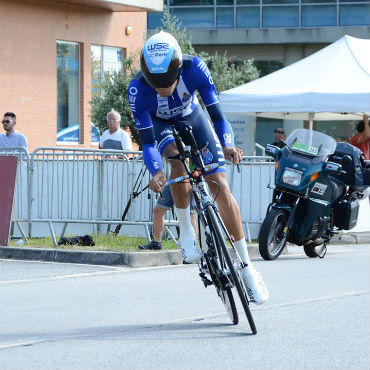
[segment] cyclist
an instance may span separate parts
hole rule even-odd
[[[182,54],[179,44],[171,34],[162,31],[150,37],[143,46],[140,61],[141,71],[135,75],[128,87],[128,99],[142,142],[144,161],[152,176],[149,187],[155,192],[161,192],[167,179],[162,169],[162,156],[167,159],[178,154],[172,131],[171,124],[174,124],[186,145],[190,144],[187,139],[185,127],[191,124],[196,141],[202,149],[202,157],[205,164],[223,162],[225,158],[235,164],[241,161],[242,151],[234,146],[234,140],[232,128],[222,113],[217,93],[209,69],[203,60],[195,56]],[[247,266],[242,270],[242,277],[246,285],[251,301],[260,304],[268,300],[268,291],[260,273],[256,271],[249,258],[238,206],[229,189],[226,178],[226,167],[222,166],[210,173],[207,178],[210,189],[214,197],[218,193],[216,200],[223,220],[229,232],[235,238],[235,246],[240,256]],[[171,190],[174,200],[180,228],[180,238],[179,243],[185,262],[189,263],[199,261],[201,256],[196,240],[196,236],[190,220],[189,203],[190,183],[184,182],[172,185]],[[171,178],[185,175],[185,171],[181,162],[170,158]],[[213,128],[200,106],[195,92],[198,91],[206,107],[215,128]]]

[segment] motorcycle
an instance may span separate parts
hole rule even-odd
[[[337,143],[332,137],[316,131],[304,129],[296,129],[288,136],[285,146],[281,148],[268,144],[265,151],[275,159],[275,185],[272,201],[269,205],[259,235],[259,250],[262,257],[266,260],[274,260],[281,254],[285,247],[287,242],[302,246],[307,257],[324,257],[326,253],[326,243],[341,230],[349,230],[356,226],[359,208],[359,200],[366,196],[367,187],[361,181],[361,162],[359,157],[362,153],[356,148],[346,143]]]

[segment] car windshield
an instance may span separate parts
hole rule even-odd
[[[307,155],[314,156],[327,156],[335,152],[337,142],[331,137],[325,134],[316,131],[305,129],[296,129],[289,135],[286,141],[288,147],[293,151],[303,153]]]

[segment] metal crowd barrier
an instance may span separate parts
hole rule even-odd
[[[134,232],[144,227],[145,235],[150,240],[150,228],[152,224],[153,210],[158,196],[147,189],[134,200],[124,221],[120,219],[139,176],[142,186],[137,190],[144,188],[149,182],[149,172],[144,170],[141,152],[133,152],[112,150],[61,148],[52,148],[42,147],[29,154],[25,151],[20,150],[15,199],[12,220],[17,226],[22,237],[26,240],[26,236],[45,236],[45,222],[55,245],[57,245],[56,226],[61,237],[72,228],[75,234],[92,227],[94,232],[108,232],[119,224],[125,226],[124,233]],[[272,196],[272,190],[267,188],[269,182],[273,184],[274,163],[270,157],[244,157],[240,165],[240,174],[233,165],[227,166],[227,175],[231,190],[241,210],[242,219],[247,239],[255,238],[263,221],[268,204]],[[169,236],[176,241],[169,228],[179,225],[170,212],[167,212],[165,225]],[[6,148],[6,155],[10,155],[12,148]],[[23,230],[21,223],[26,224],[27,230]]]
[[[33,223],[47,222],[54,244],[56,245],[55,223],[63,224],[60,236],[64,235],[69,224],[87,224],[96,225],[96,232],[102,232],[103,225],[107,225],[107,233],[114,226],[118,224],[144,227],[146,236],[150,240],[149,228],[152,224],[152,215],[156,196],[147,189],[132,204],[123,222],[121,218],[135,184],[139,176],[143,188],[149,183],[149,173],[143,169],[142,153],[138,152],[114,150],[106,150],[46,148],[38,148],[31,154],[30,167],[32,174],[31,193],[35,195],[31,204],[32,213],[31,218]],[[167,219],[166,226],[170,236],[173,237],[167,226],[176,226],[177,222]]]

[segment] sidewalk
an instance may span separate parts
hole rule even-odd
[[[117,252],[70,250],[48,249],[20,247],[0,247],[0,258],[7,259],[12,259],[42,261],[72,263],[103,265],[122,265],[133,268],[181,264],[183,260],[179,250],[168,250],[148,252],[131,252],[121,253]],[[370,244],[370,232],[352,234],[350,233],[343,234],[333,237],[329,246],[348,244]],[[251,258],[261,258],[259,253],[258,244],[248,244],[249,254]],[[291,254],[289,246],[284,250],[283,254]],[[294,247],[295,250],[301,247]]]

